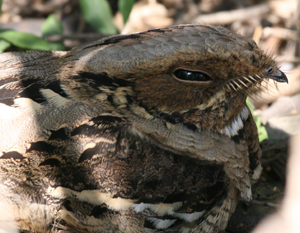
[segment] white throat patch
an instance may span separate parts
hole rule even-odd
[[[220,130],[221,135],[222,134],[225,134],[230,137],[231,137],[238,134],[238,131],[243,128],[243,120],[246,120],[248,117],[250,113],[248,108],[246,105],[242,110],[241,112],[234,120],[231,124],[230,126],[226,126],[224,129]]]

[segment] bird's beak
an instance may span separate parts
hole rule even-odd
[[[288,83],[288,80],[286,76],[283,72],[278,69],[277,69],[275,73],[271,75],[266,75],[266,77],[274,80],[278,82],[284,82]]]

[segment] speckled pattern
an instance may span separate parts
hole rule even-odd
[[[259,161],[261,155],[255,123],[245,102],[247,95],[261,83],[269,78],[279,81],[287,81],[285,76],[277,67],[271,57],[263,53],[252,40],[233,33],[222,27],[202,25],[181,25],[133,34],[109,37],[66,52],[50,52],[34,51],[0,54],[0,207],[8,211],[0,211],[0,222],[9,229],[17,228],[24,232],[101,232],[105,233],[176,232],[192,232],[215,233],[224,230],[239,198],[251,199],[251,185],[258,179],[261,167]],[[178,77],[177,73],[195,75],[197,81],[190,76]]]

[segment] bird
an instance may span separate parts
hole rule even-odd
[[[224,230],[240,199],[251,200],[252,195],[251,187],[259,178],[262,169],[260,162],[261,153],[256,125],[245,99],[265,82],[272,80],[276,82],[288,82],[286,75],[281,71],[272,56],[262,51],[253,40],[234,33],[225,28],[218,26],[187,24],[154,29],[132,34],[111,36],[68,51],[28,51],[4,53],[0,55],[0,186],[1,204],[0,222],[8,229],[24,232],[81,232],[122,233],[189,232],[216,233]]]

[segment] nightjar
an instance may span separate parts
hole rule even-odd
[[[251,200],[251,186],[260,176],[261,166],[259,161],[261,155],[256,126],[246,103],[246,97],[264,81],[270,79],[280,82],[287,82],[286,76],[280,71],[272,58],[259,49],[254,41],[233,33],[222,27],[202,25],[180,25],[133,34],[112,36],[66,52],[32,51],[0,54],[0,201],[1,211],[0,215],[1,227],[11,233],[15,227],[22,232],[126,232],[130,233],[151,232],[195,232],[214,233],[225,229],[228,220],[234,211],[239,198]]]

